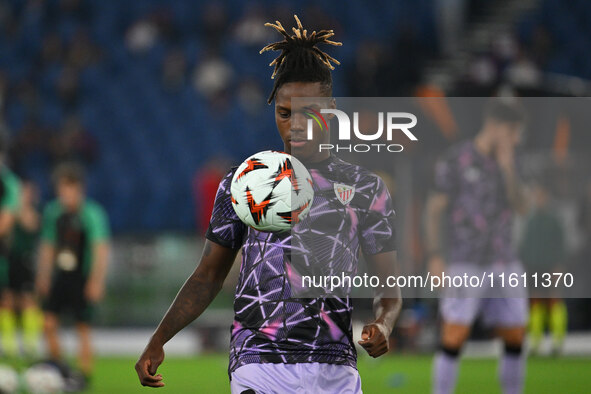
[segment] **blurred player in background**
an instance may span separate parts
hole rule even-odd
[[[98,204],[85,196],[84,172],[82,168],[75,164],[65,163],[56,168],[53,178],[57,199],[47,204],[44,210],[36,287],[38,292],[44,299],[45,322],[44,329],[50,357],[58,362],[62,356],[58,332],[61,314],[68,312],[74,317],[80,342],[79,365],[83,374],[88,378],[93,369],[93,354],[91,340],[91,321],[96,304],[103,298],[109,255],[109,226],[105,212]]]
[[[539,182],[533,185],[533,209],[527,220],[519,251],[521,260],[529,272],[545,273],[564,272],[563,264],[565,256],[564,230],[558,218],[551,210],[551,201],[549,189],[543,183]],[[553,352],[559,355],[567,329],[567,311],[565,303],[560,297],[557,289],[533,288],[532,293],[529,328],[531,353],[535,354],[539,352],[539,347],[544,334],[546,324],[548,324],[553,340]]]
[[[179,331],[199,316],[217,295],[240,249],[242,253],[241,271],[234,302],[235,319],[231,335],[229,372],[232,393],[308,392],[321,393],[361,393],[361,383],[356,367],[357,360],[352,331],[352,301],[349,297],[295,298],[287,275],[291,261],[291,235],[255,231],[242,223],[232,208],[230,186],[234,173],[234,168],[223,179],[218,190],[203,255],[197,268],[182,288],[152,337],[135,367],[142,385],[163,387],[162,376],[156,372],[164,357],[163,346]],[[285,39],[267,46],[263,50],[278,50],[281,54],[273,61],[275,82],[268,104],[275,102],[275,120],[286,151],[296,156],[306,164],[315,182],[315,201],[307,218],[312,221],[328,220],[326,231],[314,233],[332,250],[331,258],[340,258],[356,267],[360,251],[370,266],[391,267],[395,264],[394,213],[389,195],[383,181],[374,174],[319,150],[319,143],[328,142],[329,134],[315,127],[311,141],[305,139],[306,127],[305,108],[292,108],[292,97],[330,98],[332,93],[332,58],[317,48],[318,44],[340,45],[329,40],[333,31],[307,32],[296,17],[297,25],[292,36],[279,23],[272,25]],[[401,298],[376,297],[376,319],[364,327],[359,344],[374,358],[388,352],[388,340],[401,306]],[[334,187],[337,182],[355,187],[356,193],[351,201],[340,201]]]
[[[20,313],[24,353],[30,359],[34,359],[38,354],[38,344],[43,322],[43,317],[34,297],[34,279],[35,263],[34,258],[37,247],[38,236],[40,225],[40,218],[36,206],[38,202],[38,192],[35,184],[29,181],[23,181],[21,185],[20,207],[17,213],[11,239],[9,257],[9,292],[13,305],[13,310],[16,314]]]
[[[474,139],[452,147],[435,166],[435,192],[430,196],[427,206],[427,239],[430,256],[429,268],[432,275],[440,275],[444,270],[447,275],[460,275],[486,271],[523,272],[512,245],[512,220],[515,213],[524,213],[525,201],[516,169],[514,152],[521,138],[526,115],[515,99],[496,98],[487,103],[482,128]],[[463,345],[469,336],[471,327],[477,317],[481,315],[486,324],[496,328],[496,334],[504,341],[504,351],[499,369],[501,383],[504,393],[518,393],[522,391],[525,369],[525,359],[522,351],[527,319],[527,301],[524,288],[522,293],[517,298],[499,293],[493,298],[476,297],[472,294],[459,298],[444,295],[440,302],[440,310],[442,318],[441,339],[441,348],[434,360],[433,391],[440,394],[453,392],[457,378],[458,358]],[[445,266],[443,254],[444,250],[441,218],[449,207],[449,222],[446,227],[448,240],[447,257],[449,266]],[[470,294],[475,289],[467,289]]]
[[[5,135],[0,135],[0,335],[3,354],[9,357],[15,357],[18,352],[18,344],[16,336],[16,329],[17,325],[16,316],[14,312],[14,301],[11,293],[8,288],[9,282],[9,239],[13,229],[16,215],[18,211],[20,190],[19,180],[5,164],[5,153],[7,146],[7,141]]]

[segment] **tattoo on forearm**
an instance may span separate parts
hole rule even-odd
[[[183,286],[159,326],[158,331],[164,342],[168,341],[178,332],[198,317],[207,307],[215,297],[221,288],[221,283],[212,282],[193,274]]]
[[[205,243],[203,255],[205,256],[209,256],[211,252],[212,246],[211,248],[211,243],[208,241],[205,242]]]

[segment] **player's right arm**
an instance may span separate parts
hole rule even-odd
[[[153,387],[160,387],[164,385],[161,374],[155,374],[164,357],[163,346],[178,332],[198,317],[209,305],[219,292],[243,243],[243,239],[246,233],[246,227],[236,215],[231,204],[230,184],[234,171],[230,171],[221,182],[217,192],[209,228],[206,234],[207,239],[201,259],[195,270],[182,287],[174,301],[151,338],[135,367],[142,385]]]
[[[182,287],[172,304],[157,328],[135,366],[142,386],[159,387],[164,386],[161,375],[156,373],[157,369],[164,359],[163,346],[182,329],[202,314],[219,292],[229,272],[236,257],[238,250],[225,247],[211,241],[207,240],[205,244],[203,255],[198,266]]]

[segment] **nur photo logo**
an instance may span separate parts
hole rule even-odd
[[[307,139],[312,141],[314,130],[314,123],[317,124],[322,132],[328,129],[328,124],[323,114],[329,114],[336,118],[338,125],[338,144],[329,143],[323,144],[319,144],[319,151],[328,151],[332,150],[336,152],[344,151],[362,153],[373,151],[377,152],[384,151],[395,153],[403,151],[404,147],[400,144],[390,143],[393,139],[395,133],[401,132],[411,141],[418,141],[418,138],[410,130],[417,125],[417,118],[414,114],[407,112],[379,112],[375,115],[377,118],[377,130],[360,130],[359,112],[352,112],[353,119],[352,123],[349,116],[345,111],[335,109],[323,108],[318,111],[306,106],[304,113],[308,118],[307,123]],[[344,144],[339,142],[352,141],[352,136],[361,141],[371,141],[374,143]],[[386,140],[383,143],[377,142]]]

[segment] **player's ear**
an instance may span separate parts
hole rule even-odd
[[[337,109],[336,100],[334,97],[330,97],[328,100],[327,107],[329,109]],[[335,115],[331,113],[326,115],[326,118],[329,122]]]

